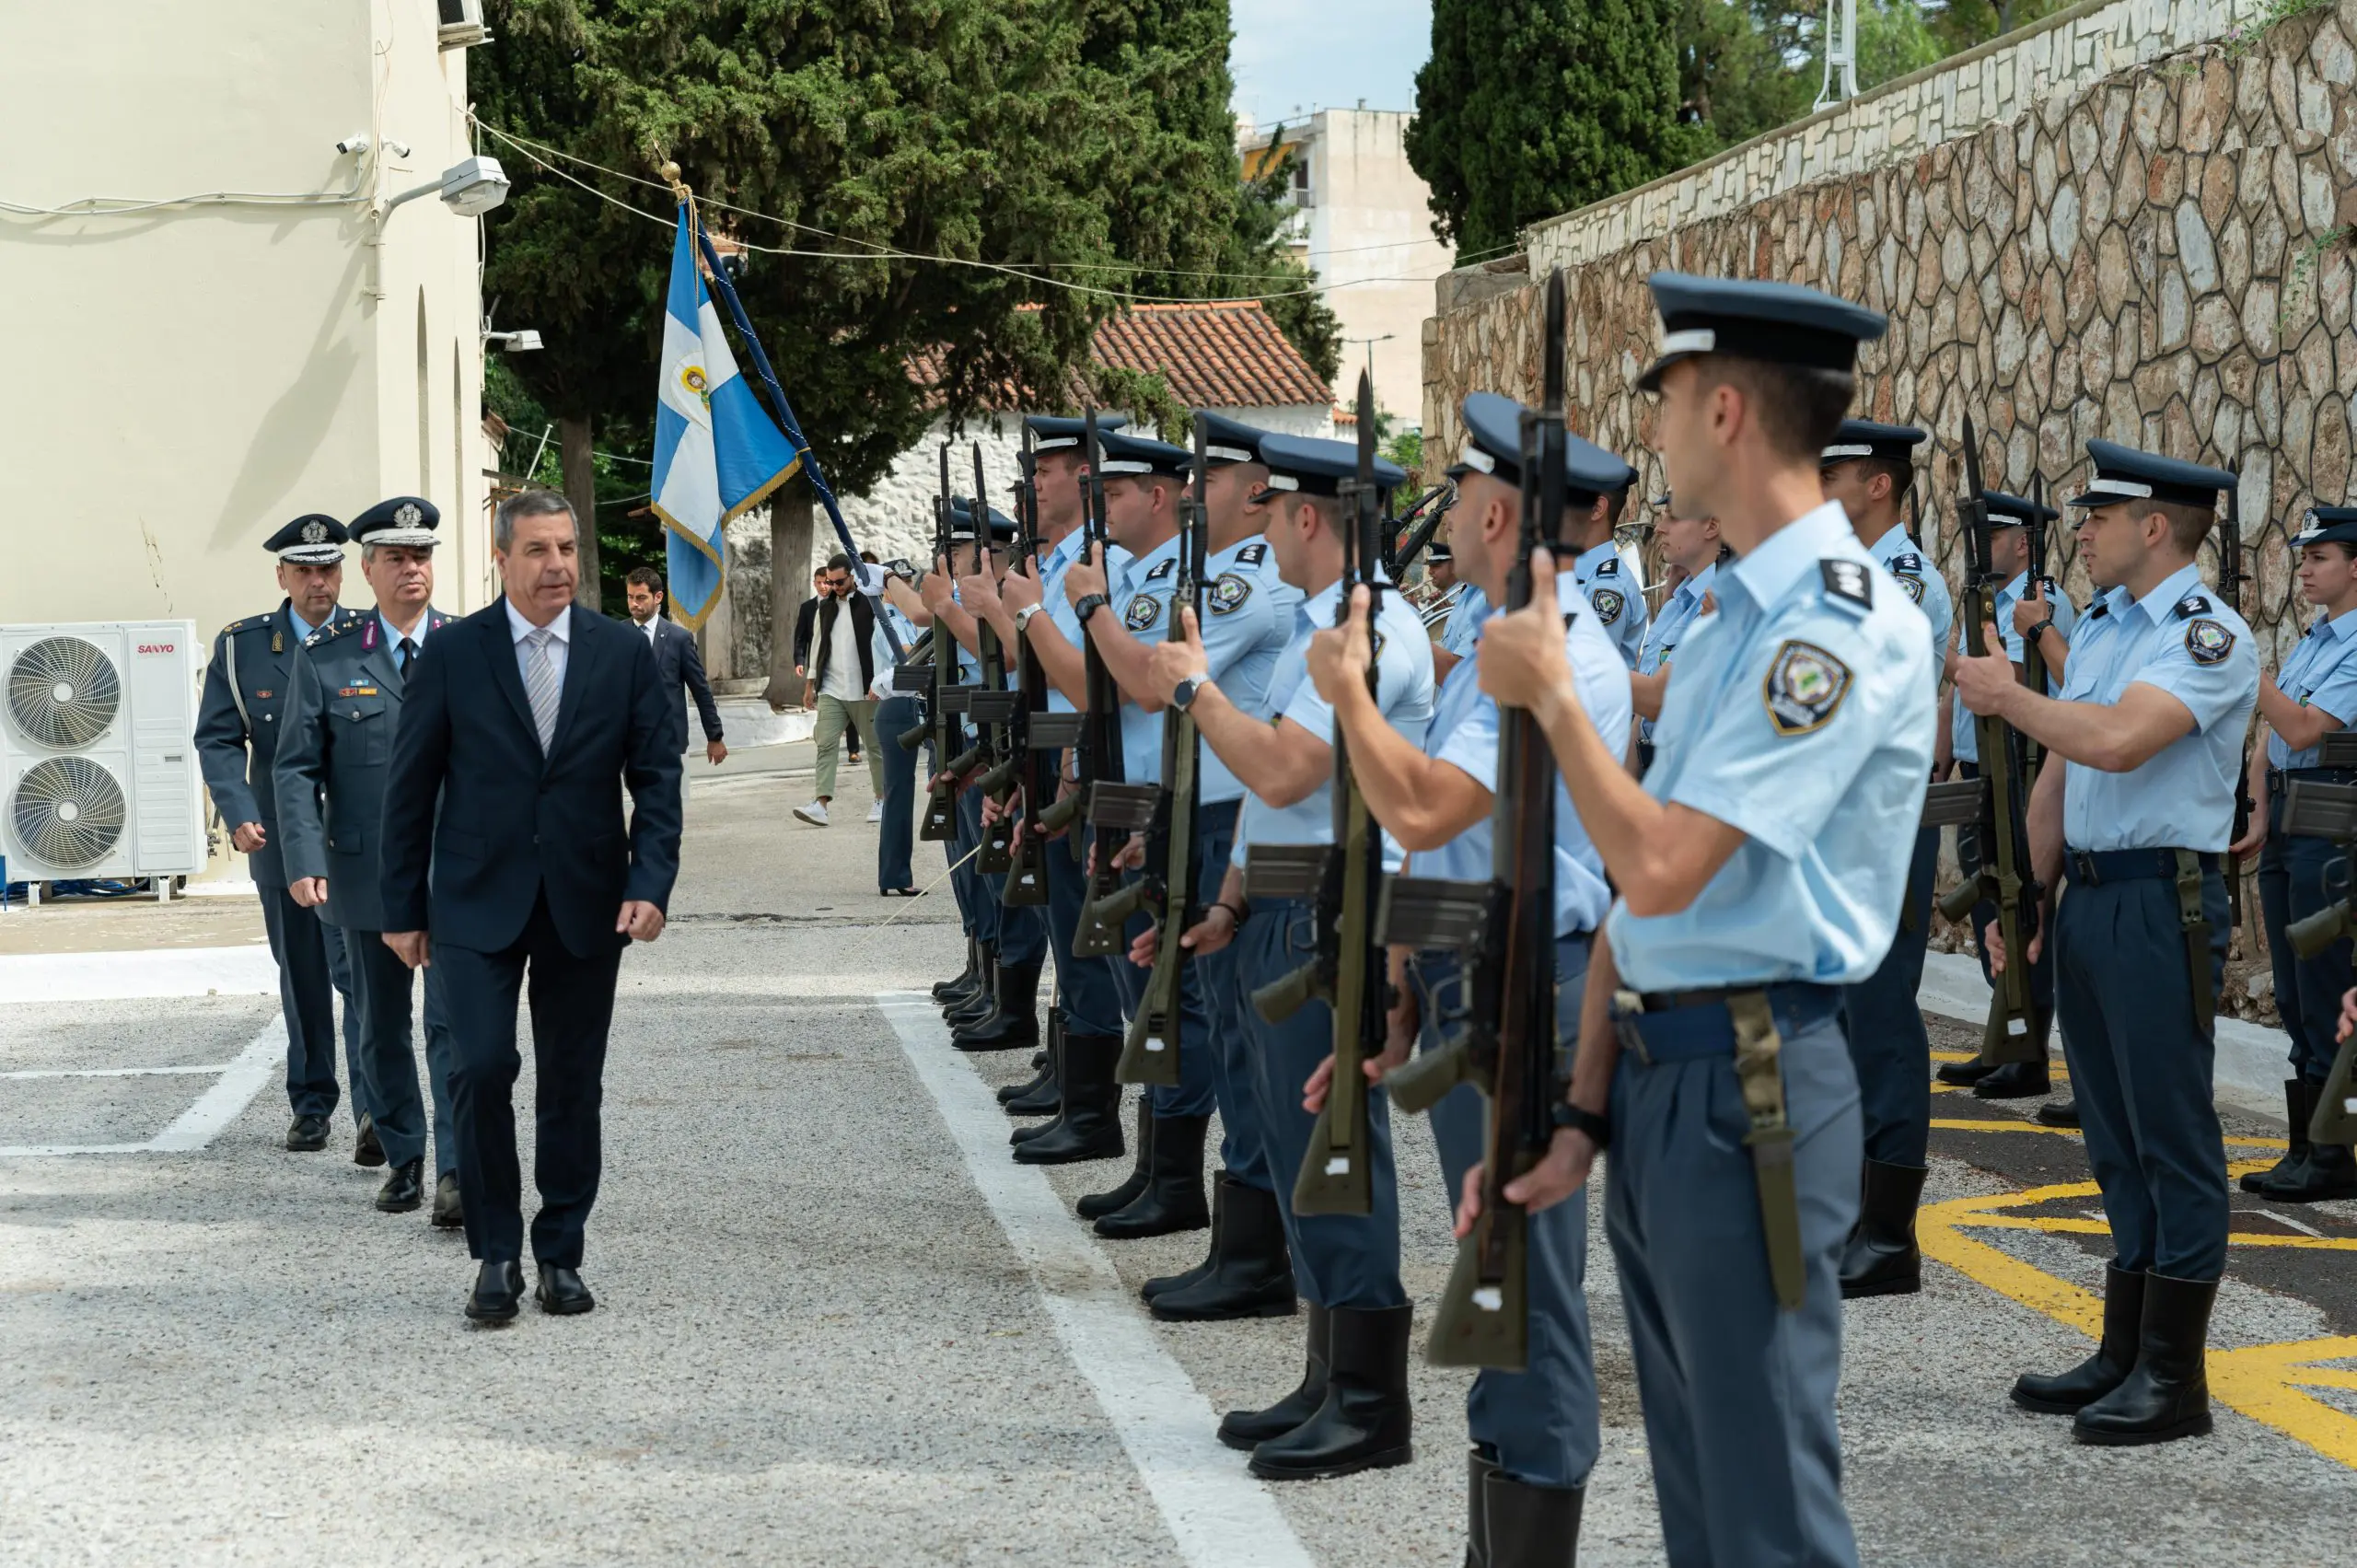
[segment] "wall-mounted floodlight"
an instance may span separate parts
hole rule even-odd
[[[478,155],[468,158],[446,170],[438,179],[396,195],[386,203],[387,214],[411,200],[435,193],[453,213],[461,217],[476,217],[504,203],[511,185],[496,157]]]
[[[540,334],[534,329],[523,329],[508,331],[486,331],[483,335],[486,345],[501,347],[511,353],[538,351],[543,347]]]

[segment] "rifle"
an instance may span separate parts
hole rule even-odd
[[[978,727],[974,764],[983,770],[982,782],[996,778],[1015,756],[1008,735],[1022,703],[1021,693],[1008,689],[1004,656],[993,626],[977,617],[981,686],[969,697],[969,715]],[[970,504],[974,531],[975,575],[991,571],[991,517],[981,447],[978,442],[971,444],[974,488]],[[1014,824],[1011,815],[1002,811],[995,821],[984,823],[973,866],[978,873],[996,875],[1012,869]],[[994,785],[983,782],[983,788],[1003,807],[1012,794],[1012,775],[1010,772]]]
[[[2042,513],[2044,492],[2042,475],[2033,471],[2029,491],[2030,510],[2025,525],[2026,587],[2044,593],[2047,533]],[[2040,695],[2049,694],[2049,669],[2038,639],[2026,639],[2023,668],[2023,682]],[[2026,766],[2025,784],[2033,784],[2044,760],[2044,749],[2026,735],[2020,738]]]
[[[1174,1086],[1179,1082],[1178,1035],[1185,951],[1179,938],[1194,919],[1199,812],[1200,738],[1191,714],[1172,704],[1163,712],[1161,784],[1098,784],[1092,793],[1088,817],[1102,833],[1148,833],[1144,874],[1092,917],[1117,930],[1141,907],[1151,913],[1157,939],[1156,956],[1127,1036],[1116,1077],[1120,1082]],[[1205,426],[1195,422],[1192,484],[1179,505],[1179,571],[1167,620],[1166,640],[1184,639],[1183,610],[1191,609],[1201,622],[1207,551]]]
[[[1492,816],[1492,877],[1486,884],[1399,876],[1389,879],[1378,924],[1384,944],[1466,947],[1467,1023],[1459,1041],[1420,1057],[1386,1077],[1395,1104],[1407,1111],[1428,1110],[1461,1082],[1474,1082],[1489,1098],[1481,1214],[1463,1242],[1434,1318],[1426,1353],[1434,1364],[1520,1370],[1527,1364],[1527,1213],[1504,1197],[1504,1187],[1544,1157],[1552,1137],[1551,1105],[1561,1098],[1554,958],[1556,766],[1544,731],[1529,710],[1500,705],[1497,783]],[[1564,282],[1559,267],[1547,286],[1543,407],[1523,418],[1520,544],[1504,596],[1508,610],[1525,608],[1532,595],[1531,552],[1560,541],[1564,507]]]
[[[2247,831],[2253,805],[2249,794],[2247,747],[2250,726],[2247,724],[2244,746],[2238,746],[2235,789],[2235,807],[2228,852],[2223,863],[2230,910],[2230,925],[2237,935],[2242,931],[2244,918],[2243,871],[2240,858],[2231,848]],[[2233,482],[2227,489],[2223,530],[2219,540],[2218,592],[2235,615],[2241,616],[2244,579],[2239,509],[2239,470],[2227,470]]]
[[[964,751],[964,727],[959,718],[972,688],[958,684],[959,660],[956,639],[938,617],[931,629],[932,668],[927,704],[935,772],[918,835],[921,841],[944,842],[956,838],[958,828],[955,805],[962,762],[971,765]],[[950,443],[944,441],[939,449],[940,478],[935,507],[935,561],[946,568],[953,553],[954,521],[949,479]]]
[[[1994,716],[1975,716],[1975,729],[1981,763],[1979,779],[1931,786],[1922,819],[1926,826],[1976,824],[1983,852],[1978,874],[1960,882],[1937,906],[1950,921],[1962,921],[1984,899],[1997,905],[1999,932],[2008,960],[1994,987],[1980,1059],[1990,1065],[2046,1061],[2049,1016],[2032,1002],[2025,935],[2030,928],[2023,912],[2037,912],[2043,891],[2031,877],[2026,821],[2026,761],[2016,732]],[[2001,587],[1991,559],[1991,526],[1980,474],[1976,430],[1967,414],[1962,434],[1966,494],[1956,502],[1956,515],[1967,553],[1966,632],[1968,652],[1978,658],[1989,652],[1984,628],[1993,621],[1995,595]]]
[[[1291,1198],[1295,1214],[1368,1214],[1372,1209],[1369,1104],[1362,1063],[1384,1049],[1389,989],[1383,949],[1375,935],[1382,874],[1382,839],[1352,772],[1343,736],[1333,737],[1332,842],[1322,845],[1252,845],[1248,849],[1247,883],[1248,897],[1313,900],[1318,952],[1307,964],[1254,991],[1251,1000],[1265,1020],[1282,1022],[1312,998],[1327,1001],[1332,1011],[1333,1070],[1326,1104],[1318,1115]],[[1335,623],[1346,622],[1353,588],[1363,584],[1370,589],[1369,625],[1374,626],[1380,610],[1380,504],[1375,478],[1374,398],[1370,377],[1363,371],[1357,394],[1358,442],[1356,475],[1341,486],[1343,563]],[[1377,665],[1371,658],[1366,678],[1372,691],[1377,684]]]
[[[2322,837],[2340,842],[2345,854],[2344,900],[2290,925],[2285,934],[2299,959],[2314,959],[2340,941],[2357,936],[2357,787],[2293,780],[2288,790],[2282,830],[2288,835]],[[2343,1144],[2357,1143],[2357,1035],[2342,1040],[2311,1121],[2309,1135],[2316,1144]],[[2357,766],[2357,734],[2339,732],[2325,737],[2319,762],[2326,767]]]
[[[1457,500],[1455,483],[1445,482],[1427,490],[1391,524],[1386,557],[1386,575],[1394,585],[1400,584],[1418,555],[1422,552]],[[1415,531],[1400,535],[1412,527]]]
[[[1091,811],[1091,797],[1098,784],[1120,784],[1124,772],[1119,689],[1097,643],[1082,629],[1086,705],[1077,735],[1078,790],[1040,815],[1040,823],[1049,832],[1074,827]],[[1112,846],[1097,843],[1087,853],[1084,915],[1074,937],[1074,955],[1082,958],[1114,955],[1124,947],[1120,924],[1107,925],[1092,916],[1120,892]],[[1108,559],[1107,520],[1095,412],[1092,406],[1086,411],[1083,450],[1086,468],[1083,560],[1102,566]],[[1074,854],[1081,854],[1080,834],[1074,830]]]
[[[1015,841],[1001,900],[1004,907],[1039,906],[1047,903],[1045,838],[1036,828],[1037,815],[1054,798],[1058,753],[1071,739],[1064,734],[1049,735],[1046,673],[1028,638],[1018,638],[1016,681],[1019,696],[1007,728],[1003,761],[980,783],[1002,802],[1019,782],[1026,814],[1034,826]],[[1038,505],[1032,429],[1024,424],[1018,481],[1016,486],[1016,569],[1038,576]]]

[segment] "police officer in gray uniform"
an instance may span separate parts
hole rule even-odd
[[[2069,883],[2053,917],[2058,1014],[2087,1149],[2117,1251],[2107,1275],[2102,1341],[2093,1357],[2058,1376],[2026,1375],[2014,1385],[2014,1402],[2034,1411],[2072,1414],[2077,1440],[2110,1446],[2145,1445],[2209,1432],[2205,1332],[2225,1258],[2229,1204],[2222,1130],[2212,1101],[2213,1009],[2230,935],[2221,858],[2231,834],[2242,744],[2258,692],[2258,653],[2243,618],[2201,581],[2196,557],[2233,474],[2095,439],[2087,444],[2094,477],[2077,499],[2079,553],[2099,595],[2073,639],[2059,699],[2021,686],[2003,652],[1956,661],[1956,694],[1974,713],[1996,714],[2063,761],[2041,770],[2028,807],[2034,866],[2042,886]]]
[[[343,934],[354,969],[356,1008],[362,1018],[362,1061],[376,1103],[376,1129],[390,1169],[374,1202],[384,1213],[413,1212],[423,1202],[422,1169],[427,1131],[412,1041],[412,973],[380,938],[386,924],[379,883],[385,784],[408,670],[428,635],[450,619],[430,608],[438,511],[429,500],[404,496],[379,503],[350,525],[377,605],[373,611],[313,634],[293,664],[293,680],[274,769],[291,895]],[[424,1008],[437,1176],[433,1224],[447,1228],[462,1224],[447,1079],[451,1051],[439,970],[427,966]]]
[[[1650,282],[1664,324],[1662,355],[1640,384],[1661,394],[1656,441],[1678,504],[1716,518],[1737,556],[1716,575],[1716,611],[1687,631],[1665,692],[1654,764],[1640,785],[1591,724],[1569,673],[1554,592],[1485,627],[1478,656],[1485,691],[1537,714],[1619,895],[1592,956],[1570,1092],[1550,1153],[1505,1194],[1542,1209],[1575,1191],[1608,1143],[1613,1158],[1605,1222],[1619,1267],[1669,1563],[1857,1562],[1839,1486],[1840,1252],[1857,1211],[1861,1128],[1856,1081],[1840,1025],[1845,989],[1873,973],[1894,936],[1933,749],[1933,647],[1922,618],[1859,542],[1840,505],[1822,499],[1817,463],[1852,397],[1855,345],[1885,330],[1880,314],[1796,285],[1661,273]],[[1469,1175],[1459,1225],[1479,1211],[1478,1174]]]
[[[286,597],[275,610],[234,621],[216,635],[206,669],[193,740],[206,784],[237,849],[249,855],[273,956],[279,968],[281,999],[287,1032],[287,1088],[293,1117],[284,1145],[295,1152],[323,1150],[330,1119],[340,1098],[334,1066],[335,993],[344,996],[344,1051],[357,1132],[354,1162],[372,1167],[385,1163],[370,1114],[373,1109],[359,1058],[359,1030],[348,961],[341,934],[293,901],[281,851],[273,769],[296,655],[313,632],[359,619],[338,604],[346,529],[332,517],[308,513],[275,531],[263,546],[278,556],[277,579]]]

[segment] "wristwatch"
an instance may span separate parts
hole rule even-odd
[[[1187,711],[1191,705],[1201,689],[1207,683],[1207,677],[1199,675],[1189,675],[1175,685],[1171,699],[1171,705],[1181,712]]]
[[[1599,1151],[1608,1147],[1611,1136],[1611,1126],[1608,1117],[1565,1101],[1558,1101],[1551,1109],[1550,1121],[1553,1127],[1575,1129],[1586,1134]]]
[[[2056,627],[2056,616],[2050,612],[2047,617],[2027,630],[2026,636],[2029,641],[2035,642],[2046,632]]]
[[[1094,613],[1106,607],[1109,601],[1106,596],[1099,594],[1088,594],[1077,601],[1074,608],[1078,621],[1085,627]]]
[[[1042,610],[1043,605],[1032,604],[1024,607],[1016,611],[1013,618],[1013,623],[1018,636],[1025,634],[1031,620]]]

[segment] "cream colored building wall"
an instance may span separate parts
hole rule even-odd
[[[1403,139],[1412,115],[1394,110],[1326,110],[1312,117],[1310,145],[1312,207],[1306,261],[1332,289],[1326,296],[1350,339],[1389,338],[1371,345],[1375,389],[1381,408],[1411,423],[1422,415],[1421,327],[1429,311],[1434,280],[1450,269],[1453,253],[1432,235],[1428,188],[1408,162]],[[1368,344],[1347,343],[1334,390],[1338,402],[1347,406],[1370,354]]]
[[[485,445],[480,434],[479,222],[457,217],[430,194],[387,215],[379,245],[371,203],[429,180],[464,156],[465,50],[438,51],[435,0],[88,0],[81,5],[0,6],[0,203],[49,209],[93,197],[153,200],[201,192],[327,192],[308,204],[192,203],[121,215],[39,216],[0,209],[0,471],[8,475],[7,570],[0,575],[0,622],[189,616],[205,632],[276,602],[264,539],[288,518],[314,509],[347,518],[389,494],[425,494],[445,513],[438,602],[456,610],[486,603]],[[355,134],[405,144],[408,157],[339,155],[334,144]],[[369,601],[355,559],[346,574],[345,602]]]

